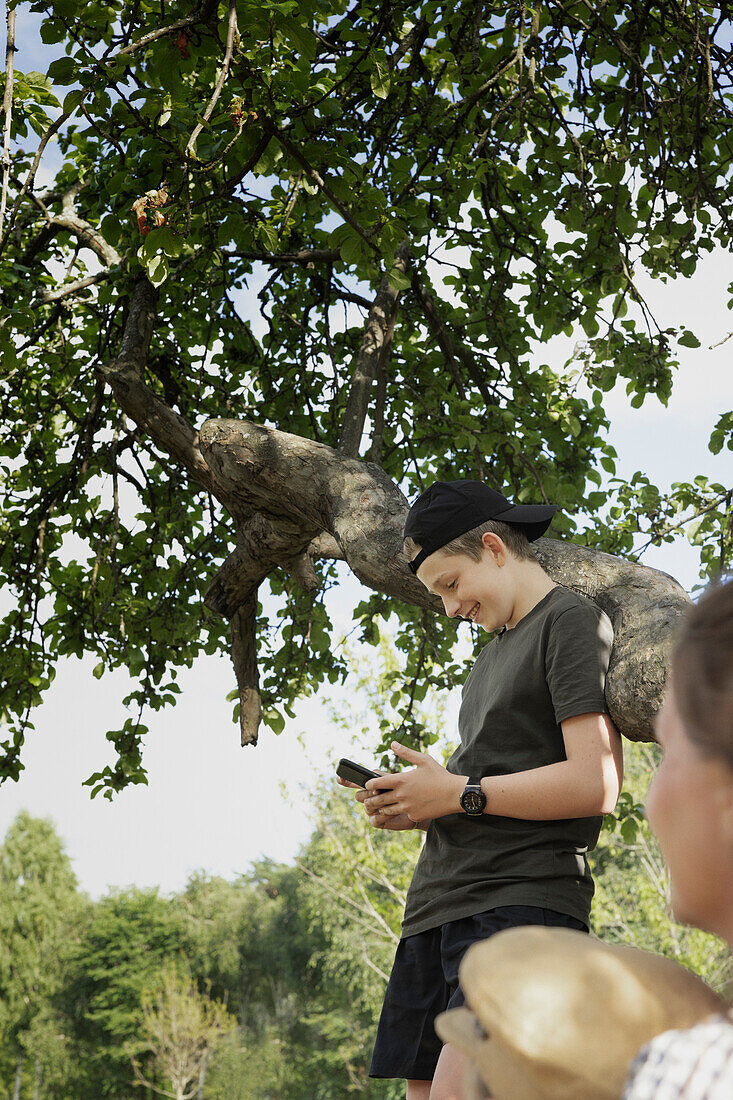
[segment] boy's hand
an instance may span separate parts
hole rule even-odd
[[[466,777],[451,774],[428,754],[417,752],[395,741],[390,745],[397,756],[416,766],[411,770],[369,780],[366,789],[358,799],[363,801],[371,824],[383,828],[406,828],[411,826],[396,823],[405,817],[412,823],[421,822],[461,811],[460,798],[466,783]]]
[[[385,815],[378,812],[370,814],[367,810],[368,823],[376,828],[386,829],[392,831],[401,831],[410,830],[416,828],[416,822],[410,819],[406,814],[392,815]],[[363,805],[370,796],[370,792],[356,784],[337,776],[337,781],[339,785],[357,790],[356,800]],[[382,769],[378,769],[382,776],[390,774]]]

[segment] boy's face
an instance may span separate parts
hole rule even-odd
[[[503,543],[496,535],[493,542],[484,547],[482,557],[478,562],[462,554],[444,554],[439,550],[429,556],[418,569],[417,576],[428,590],[441,596],[447,615],[471,621],[489,632],[499,630],[511,620],[514,606],[514,594],[510,570],[506,568],[508,556]]]

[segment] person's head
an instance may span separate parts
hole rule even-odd
[[[672,658],[671,673],[666,696],[656,720],[656,736],[665,753],[651,786],[647,801],[647,816],[657,836],[670,871],[673,910],[677,919],[715,932],[733,943],[733,580],[708,592],[690,611],[682,627]]]
[[[410,510],[405,526],[404,551],[411,569],[428,589],[441,595],[447,614],[468,619],[491,631],[505,625],[510,620],[522,571],[527,565],[539,567],[530,544],[546,531],[556,510],[552,505],[512,505],[499,493],[480,482],[461,481],[448,483],[437,482],[417,498]]]

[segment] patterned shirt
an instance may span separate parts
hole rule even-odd
[[[688,1030],[670,1030],[658,1036],[642,1048],[632,1065],[621,1100],[731,1100],[733,1096],[733,1024],[730,1017],[725,1015],[713,1015]]]

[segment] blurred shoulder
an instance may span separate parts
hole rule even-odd
[[[733,1094],[733,1025],[728,1015],[717,1014],[707,1018],[692,1028],[664,1032],[643,1047],[632,1065],[621,1100],[729,1100]]]

